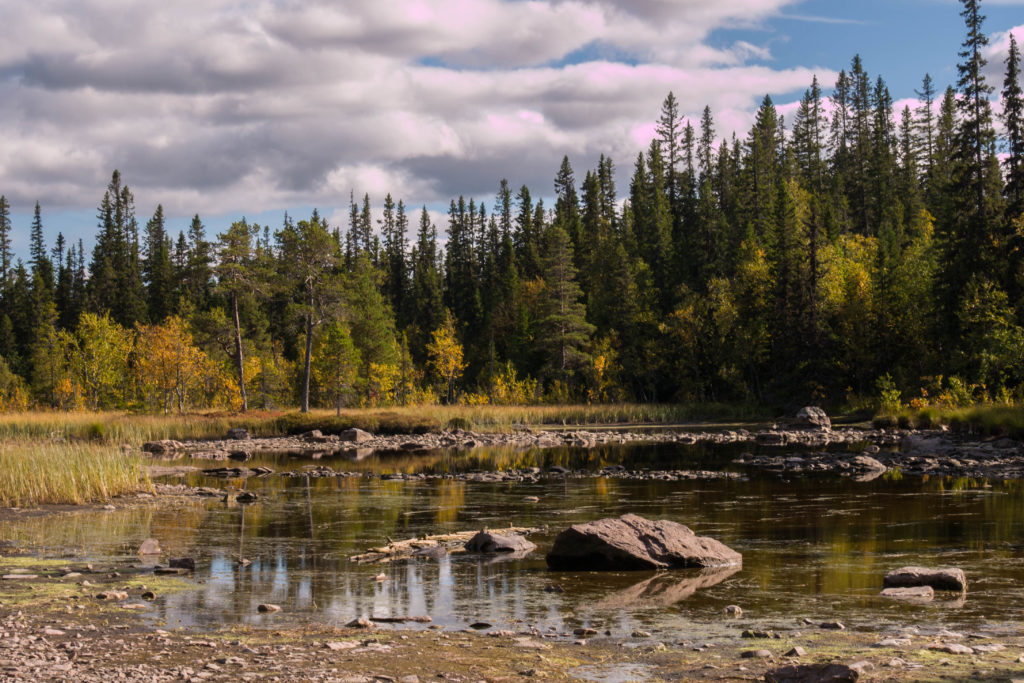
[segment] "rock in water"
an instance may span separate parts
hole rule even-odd
[[[950,568],[934,569],[919,567],[905,567],[886,573],[883,584],[885,588],[895,588],[921,586],[929,586],[936,590],[958,591],[963,592],[967,590],[966,578],[963,571],[958,568]]]
[[[896,599],[923,601],[931,601],[934,597],[934,589],[930,586],[926,585],[924,586],[892,587],[883,589],[880,594],[881,596]]]
[[[782,667],[765,673],[765,681],[772,683],[837,683],[854,682],[858,680],[860,675],[856,669],[842,664],[818,664],[814,665],[794,665]]]
[[[138,555],[158,555],[162,552],[157,539],[149,538],[142,542],[138,550]]]
[[[651,521],[632,513],[616,518],[607,518],[573,526],[559,534],[546,558],[549,568],[561,570],[640,570],[678,568],[699,568],[737,565],[742,563],[742,555],[714,539],[698,536],[685,525],[666,520]]]
[[[373,435],[363,430],[356,428],[351,428],[340,433],[339,438],[341,441],[358,442],[356,443],[372,440]]]
[[[465,551],[470,552],[491,554],[499,553],[530,552],[537,546],[522,536],[515,534],[503,535],[482,530],[465,543]]]
[[[822,408],[813,406],[802,407],[796,414],[796,418],[792,426],[807,428],[814,428],[828,430],[832,429],[830,419]]]
[[[187,557],[180,557],[178,558],[170,558],[169,563],[169,568],[175,568],[186,569],[190,571],[195,571],[195,562],[193,558]]]

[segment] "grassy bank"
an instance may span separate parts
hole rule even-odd
[[[4,444],[0,443],[0,506],[28,507],[44,504],[81,504],[106,500],[113,496],[136,491],[151,486],[140,457],[123,454],[118,447],[94,444]]]
[[[895,413],[880,414],[873,419],[876,427],[895,427],[925,429],[936,428],[944,425],[955,431],[966,432],[983,436],[1006,436],[1014,438],[1024,438],[1024,407],[992,404],[960,408],[927,407],[916,409],[904,409]]]
[[[767,417],[765,412],[753,407],[718,404],[614,404],[608,405],[484,406],[413,406],[383,409],[342,410],[340,417],[334,411],[316,410],[306,414],[295,412],[205,413],[181,415],[142,415],[123,412],[54,412],[38,411],[0,415],[0,442],[85,441],[108,444],[133,444],[162,439],[198,439],[222,437],[230,427],[244,427],[257,436],[285,435],[315,429],[333,433],[353,426],[376,433],[421,433],[456,427],[486,431],[507,431],[519,426],[581,426],[603,424],[654,424],[704,420],[727,421],[748,421]]]

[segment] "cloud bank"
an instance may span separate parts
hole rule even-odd
[[[568,153],[580,175],[603,152],[626,170],[649,139],[663,96],[674,90],[684,114],[696,118],[706,104],[712,106],[719,135],[747,128],[762,95],[802,92],[815,72],[824,84],[835,76],[825,68],[772,68],[766,50],[746,42],[712,48],[708,35],[722,27],[753,26],[799,3],[793,0],[404,0],[344,3],[291,0],[137,0],[129,4],[115,0],[0,0],[6,39],[0,42],[0,129],[6,153],[0,156],[0,191],[22,212],[38,199],[48,211],[80,211],[94,208],[112,169],[119,168],[135,192],[142,215],[161,201],[170,215],[242,215],[299,206],[346,206],[350,191],[370,193],[377,203],[389,191],[412,206],[445,204],[453,194],[491,198],[500,177],[548,196],[560,156]]]

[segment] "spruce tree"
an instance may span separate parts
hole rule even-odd
[[[1020,53],[1015,36],[1011,31],[1008,55],[1005,62],[1006,68],[1005,77],[1001,94],[1002,104],[1002,120],[1005,126],[1007,147],[1005,192],[1008,215],[1011,220],[1021,215],[1024,210],[1024,94],[1021,87]]]
[[[570,238],[560,226],[554,225],[548,230],[546,248],[543,260],[544,287],[539,320],[541,335],[538,342],[545,355],[544,371],[548,378],[566,383],[587,364],[590,358],[586,351],[586,346],[595,327],[586,321],[586,311],[577,282]]]
[[[5,196],[0,194],[0,298],[1,300],[8,286],[10,273],[13,265],[12,242],[11,233],[10,206]]]

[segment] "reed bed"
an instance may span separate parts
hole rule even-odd
[[[1006,436],[1016,438],[1024,438],[1024,407],[1020,406],[1000,404],[984,404],[970,407],[951,408],[931,406],[915,409],[907,408],[895,413],[887,413],[876,416],[873,421],[876,426],[927,429],[945,425],[956,431],[977,434],[983,436]]]
[[[0,443],[0,506],[27,507],[45,504],[80,504],[104,501],[116,495],[151,489],[151,484],[140,457],[124,453],[118,447],[88,443],[50,443],[32,444]]]
[[[716,404],[624,404],[603,405],[465,406],[420,405],[389,408],[343,410],[339,416],[329,410],[314,410],[309,413],[254,411],[244,414],[218,412],[177,415],[144,415],[120,411],[90,412],[36,411],[0,414],[0,442],[31,443],[82,441],[103,444],[123,444],[138,445],[146,441],[165,439],[179,440],[221,438],[231,427],[243,427],[258,436],[276,436],[317,429],[332,431],[356,427],[377,433],[423,433],[449,428],[459,428],[492,431],[508,431],[519,426],[588,426],[608,424],[633,425],[674,423],[698,420],[749,421],[766,417],[763,410],[751,406]]]

